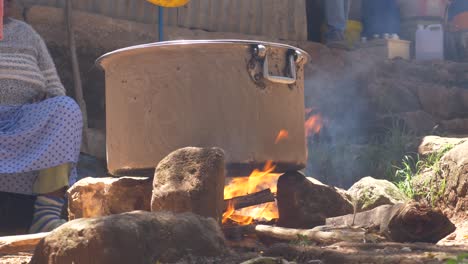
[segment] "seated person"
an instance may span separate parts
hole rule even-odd
[[[3,33],[3,38],[0,42],[0,191],[5,192],[33,195],[37,196],[34,206],[34,212],[33,221],[30,228],[31,233],[43,232],[52,230],[65,222],[61,217],[61,212],[65,202],[65,194],[71,178],[76,175],[75,165],[78,160],[80,150],[82,129],[82,118],[80,109],[73,99],[65,96],[65,90],[57,74],[55,66],[43,40],[30,26],[23,22],[9,18],[14,0],[4,0]]]

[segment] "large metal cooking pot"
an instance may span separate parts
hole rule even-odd
[[[297,48],[287,45],[265,42],[232,40],[172,41],[130,47],[103,55],[97,62],[105,71],[106,87],[107,143],[107,158],[110,172],[117,175],[151,172],[166,155],[179,148],[188,146],[211,147],[216,146],[225,149],[228,175],[242,176],[254,167],[271,160],[276,163],[278,171],[303,169],[306,163],[306,143],[304,127],[304,66],[308,59],[308,54]],[[275,144],[276,137],[281,130],[288,130],[288,138]]]

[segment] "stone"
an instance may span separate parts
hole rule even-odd
[[[429,134],[433,131],[437,124],[433,117],[427,113],[423,111],[419,110],[419,111],[410,112],[406,112],[399,115],[399,118],[403,121],[406,128],[410,131],[418,135],[425,135]]]
[[[468,215],[468,142],[464,142],[446,153],[442,158],[440,162],[441,174],[439,181],[443,182],[445,187],[444,195],[441,198],[442,202],[448,208],[447,213],[451,215],[459,215],[464,216]]]
[[[437,118],[444,119],[449,119],[456,118],[459,114],[464,112],[464,109],[462,101],[459,95],[461,89],[454,87],[447,87],[442,84],[435,84],[427,83],[424,85],[418,86],[416,94],[421,104],[423,110]]]
[[[341,188],[335,187],[333,187],[334,190],[347,201],[352,204],[353,202],[352,196],[345,190]],[[329,186],[324,184],[318,180],[312,177],[307,177],[307,180],[311,182],[316,185],[327,186]]]
[[[277,200],[279,215],[278,226],[293,228],[305,228],[309,229],[313,227],[325,224],[325,219],[331,217],[349,214],[353,212],[353,207],[351,203],[341,196],[335,188],[321,184],[315,184],[309,180],[302,174],[298,172],[288,172],[280,177],[278,181],[277,192]]]
[[[151,183],[153,179],[145,177],[97,178],[92,178],[88,177],[81,180],[74,184],[68,191],[68,204],[69,219],[86,218],[105,216],[138,210],[150,211],[150,207],[152,187]]]
[[[418,153],[421,155],[426,156],[431,154],[436,153],[442,150],[448,146],[455,146],[463,143],[468,140],[468,138],[457,138],[433,136],[428,136],[424,137],[418,148]]]
[[[148,264],[174,262],[188,255],[199,256],[217,256],[227,253],[226,245],[221,231],[217,223],[212,219],[195,215],[191,213],[177,214],[166,212],[152,213],[154,212],[134,211],[134,212],[89,219],[82,218],[67,223],[58,228],[40,242],[36,248],[30,263],[35,264],[97,263],[104,264],[122,264],[135,263]]]
[[[204,216],[211,217],[220,222],[224,208],[224,193],[225,175],[224,152],[221,148],[204,148],[188,147],[174,151],[162,160],[158,165],[155,172],[151,202],[151,212],[164,210],[178,213],[183,212],[192,212]]]
[[[375,179],[371,177],[364,177],[353,185],[348,191],[348,192],[353,198],[356,201],[357,211],[367,211],[382,205],[393,205],[398,203],[402,203],[408,201],[408,198],[392,183],[386,180]]]
[[[406,83],[402,84],[402,81],[395,81],[395,77],[380,77],[369,81],[367,89],[368,96],[372,104],[379,113],[397,113],[417,111],[421,109],[421,106],[417,95],[411,92],[411,83]]]
[[[458,135],[462,134],[466,134],[468,131],[468,119],[464,118],[455,118],[457,119],[445,120],[441,121],[440,124],[440,129],[443,133],[454,134],[458,134]]]
[[[376,116],[374,123],[375,130],[381,133],[385,132],[389,128],[395,127],[397,126],[405,130],[408,134],[410,133],[413,135],[424,135],[431,134],[435,129],[437,125],[437,121],[432,116],[425,112],[421,110],[416,110],[418,111],[405,112],[394,114],[385,114]]]

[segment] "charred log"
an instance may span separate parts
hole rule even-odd
[[[356,214],[354,224],[360,227],[367,227],[374,226],[379,228],[381,234],[385,236],[389,239],[395,242],[422,242],[435,243],[455,230],[455,226],[441,211],[419,203],[406,203],[408,204],[385,205],[376,208],[372,210]],[[326,224],[339,226],[346,225],[350,225],[353,221],[353,214],[331,218],[326,219]]]
[[[228,199],[224,200],[224,211],[228,210],[229,204],[233,204],[235,210],[236,210],[248,207],[262,204],[275,201],[275,197],[273,193],[272,193],[270,189],[267,189],[256,193],[250,194],[243,196],[235,197],[231,199]]]

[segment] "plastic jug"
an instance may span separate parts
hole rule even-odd
[[[429,26],[424,27],[424,25],[418,25],[418,28],[416,32],[416,37],[415,50],[416,60],[433,60],[444,59],[444,39],[443,26],[440,24],[427,25]]]

